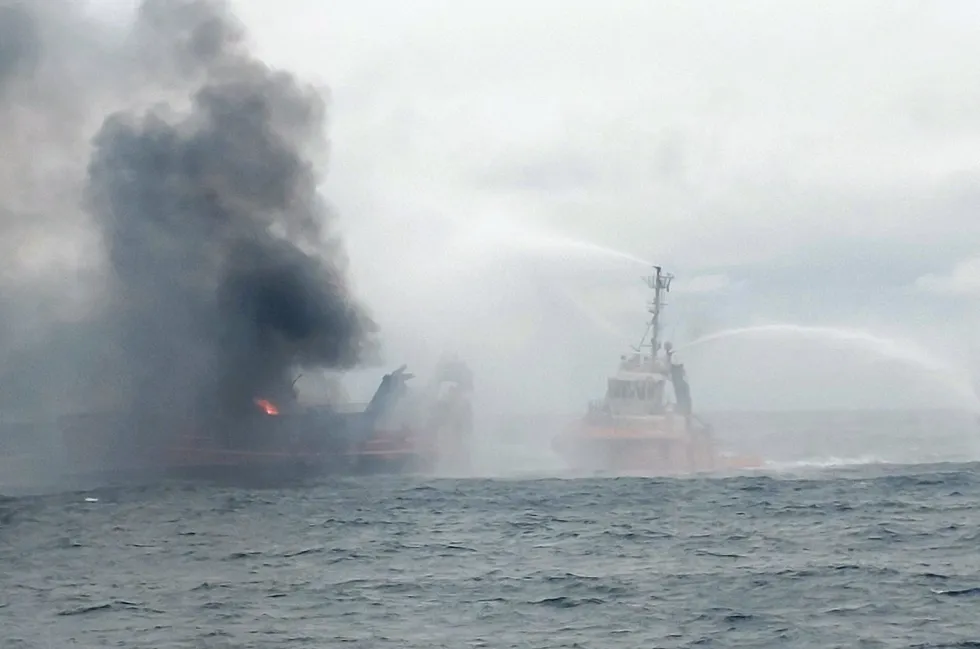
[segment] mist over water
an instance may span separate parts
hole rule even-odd
[[[165,437],[191,419],[202,426],[262,392],[272,394],[300,370],[308,375],[349,370],[345,384],[355,402],[368,399],[382,371],[362,364],[375,358],[375,322],[382,328],[382,362],[426,374],[445,351],[457,352],[476,371],[475,409],[481,421],[476,462],[483,474],[513,469],[551,471],[560,466],[550,448],[550,439],[605,390],[605,378],[643,331],[647,294],[639,279],[650,271],[651,260],[678,274],[666,316],[667,328],[689,369],[697,410],[850,410],[907,404],[977,410],[980,406],[967,372],[920,345],[857,329],[784,324],[739,328],[712,302],[726,291],[685,292],[698,278],[695,269],[673,268],[659,241],[636,241],[633,253],[537,224],[531,211],[473,203],[472,212],[400,226],[365,212],[337,216],[316,189],[324,174],[326,105],[322,93],[285,72],[271,70],[252,53],[244,28],[223,3],[147,0],[126,29],[101,24],[70,3],[0,3],[0,142],[4,143],[2,214],[0,249],[12,262],[0,276],[0,406],[7,418],[90,406],[121,407],[131,415],[126,427]],[[887,433],[854,434],[860,441],[841,461],[875,457],[890,444]],[[359,231],[352,269],[338,230]],[[144,420],[152,403],[163,405],[164,416]],[[725,441],[734,447],[749,441],[732,432]],[[39,143],[28,136],[40,130],[49,136]],[[831,449],[810,449],[817,462]],[[716,416],[716,427],[724,434],[726,418]]]
[[[667,338],[672,338],[690,373],[696,409],[712,422],[724,447],[732,452],[756,454],[768,460],[765,470],[781,472],[828,466],[889,462],[960,461],[980,457],[976,419],[978,401],[967,370],[915,341],[858,328],[778,324],[717,330],[700,336],[675,336],[694,329],[695,309],[726,297],[725,290],[692,294],[685,285],[698,277],[681,274],[674,282],[665,318]],[[566,467],[551,449],[551,440],[584,414],[588,400],[600,397],[620,355],[637,343],[645,325],[648,291],[639,278],[650,273],[650,263],[637,256],[512,222],[500,227],[477,222],[471,226],[471,236],[459,236],[460,248],[448,251],[452,269],[432,280],[439,288],[433,295],[452,295],[449,308],[435,309],[449,340],[456,336],[477,373],[480,423],[474,462],[480,475],[560,474]],[[775,412],[745,426],[745,411]],[[508,327],[521,323],[525,340],[515,344]],[[467,322],[466,315],[481,314]]]
[[[852,329],[790,324],[770,324],[719,331],[678,346],[678,351],[695,349],[700,346],[730,338],[751,337],[770,342],[786,337],[799,337],[812,340],[819,344],[844,345],[877,355],[885,359],[908,365],[922,371],[948,387],[956,398],[962,401],[962,405],[980,413],[980,399],[974,389],[972,378],[966,368],[958,367],[911,341],[890,339],[867,331]]]
[[[720,331],[679,346],[679,352],[699,381],[707,402],[713,394],[726,396],[723,406],[703,406],[732,441],[769,459],[768,468],[783,471],[863,464],[973,461],[980,456],[980,407],[969,369],[909,339],[882,336],[866,330],[790,324],[771,324]]]
[[[475,461],[482,474],[561,472],[563,464],[550,448],[551,439],[584,413],[589,400],[600,397],[620,355],[639,341],[647,316],[646,303],[650,296],[640,277],[652,271],[648,259],[501,217],[499,224],[477,210],[471,223],[460,226],[445,251],[415,283],[431,302],[400,305],[396,338],[414,321],[422,332],[428,324],[445,335],[434,337],[464,354],[475,370],[479,386],[474,397],[480,422]],[[977,458],[977,432],[973,417],[909,417],[913,424],[892,421],[889,411],[899,409],[977,412],[979,404],[967,370],[914,340],[855,327],[779,324],[726,329],[715,320],[714,333],[684,334],[701,328],[698,318],[728,297],[725,288],[692,293],[698,275],[677,273],[665,313],[666,338],[672,338],[689,370],[697,410],[709,416],[727,449],[771,456],[771,468],[878,462],[912,462],[939,457],[958,460]],[[730,411],[801,411],[797,423],[778,417],[747,431]],[[824,425],[812,423],[815,410],[838,414],[845,423]],[[761,447],[753,436],[764,433],[775,436]],[[834,428],[846,430],[846,445],[834,436]],[[883,410],[880,418],[866,412]],[[780,440],[778,427],[787,427]]]

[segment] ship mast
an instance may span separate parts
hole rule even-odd
[[[648,325],[647,333],[649,334],[650,360],[651,364],[655,364],[660,345],[661,324],[660,319],[661,312],[664,305],[664,295],[669,292],[673,275],[663,272],[662,266],[653,266],[655,273],[643,278],[648,287],[654,291],[654,298],[648,302],[648,311],[651,315],[651,319]]]

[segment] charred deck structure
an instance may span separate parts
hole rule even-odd
[[[466,470],[472,422],[470,398],[473,384],[468,366],[450,357],[438,365],[432,379],[421,390],[412,390],[408,383],[415,377],[403,366],[384,376],[372,399],[364,407],[349,403],[301,404],[298,398],[272,400],[258,395],[243,413],[206,427],[189,423],[185,432],[174,439],[151,442],[153,435],[132,435],[126,418],[114,413],[69,414],[45,425],[20,425],[21,435],[45,440],[45,452],[8,456],[0,470],[14,462],[30,461],[67,477],[120,479],[142,476],[283,480],[321,476],[384,473],[431,473],[441,469]],[[152,417],[144,417],[144,425],[152,426]],[[2,426],[13,432],[12,422]]]

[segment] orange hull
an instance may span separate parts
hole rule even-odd
[[[691,432],[680,430],[673,426],[647,427],[629,427],[581,425],[554,439],[553,448],[573,469],[635,475],[678,475],[761,468],[764,464],[755,458],[726,456],[720,455],[704,429],[696,429]]]

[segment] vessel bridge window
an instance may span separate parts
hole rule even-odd
[[[614,399],[621,399],[647,401],[658,401],[662,393],[663,383],[651,380],[635,380],[609,379],[607,393],[609,398]]]

